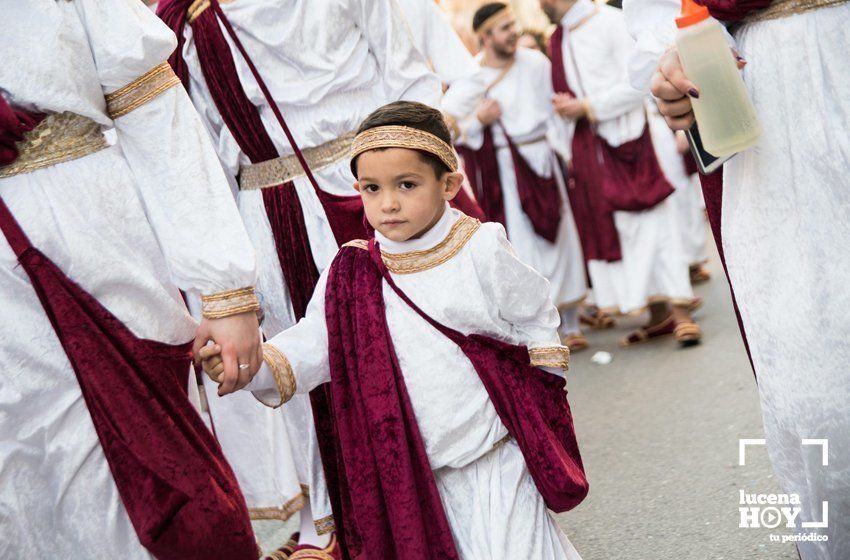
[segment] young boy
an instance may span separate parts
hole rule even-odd
[[[330,381],[337,465],[326,465],[340,536],[352,557],[422,559],[531,558],[545,560],[581,558],[546,509],[563,511],[577,505],[588,492],[563,386],[570,351],[558,342],[558,314],[550,300],[547,281],[515,257],[501,224],[479,222],[448,207],[463,182],[445,123],[439,111],[418,103],[396,102],[376,110],[361,124],[353,145],[351,166],[375,239],[346,244],[320,279],[304,319],[265,344],[265,365],[247,388],[266,405],[278,406],[293,396]],[[201,351],[206,372],[216,380],[222,369],[218,346]]]

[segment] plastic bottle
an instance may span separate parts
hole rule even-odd
[[[755,110],[720,23],[710,16],[708,9],[698,5],[692,0],[682,0],[682,15],[675,20],[678,28],[676,43],[685,74],[699,88],[699,97],[691,99],[695,117],[705,151],[719,157],[730,156],[754,145],[762,133]]]

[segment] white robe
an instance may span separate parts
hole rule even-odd
[[[529,558],[544,560],[581,559],[543,503],[514,440],[494,448],[507,434],[477,373],[457,345],[429,325],[384,282],[383,289],[388,326],[425,447],[460,555],[464,560]],[[391,274],[399,287],[430,316],[447,326],[465,333],[478,333],[530,347],[560,345],[556,328],[560,320],[546,289],[546,280],[516,258],[500,224],[485,222],[450,260],[414,274]],[[324,311],[327,271],[321,278],[304,320],[269,341],[287,356],[296,377],[298,392],[305,392],[330,380],[326,321]],[[446,239],[461,213],[448,209],[439,222],[420,239],[396,243],[376,234],[383,250],[390,253],[427,252]],[[248,387],[260,399],[274,406],[280,399],[271,373],[265,365]]]
[[[644,93],[632,88],[627,79],[626,67],[633,44],[626,30],[620,10],[605,5],[597,6],[590,0],[579,0],[562,18],[564,61],[567,79],[578,97],[586,99],[596,120],[596,132],[612,146],[618,146],[639,136],[646,125]],[[614,262],[591,260],[587,264],[593,288],[594,303],[608,312],[632,313],[642,311],[649,303],[663,301],[684,305],[693,298],[686,259],[682,249],[675,208],[669,197],[653,208],[642,212],[615,211],[614,219],[622,251],[622,260]],[[659,142],[650,127],[657,158],[664,161],[663,142]],[[573,124],[565,121],[564,136],[570,139]],[[569,27],[580,24],[575,30],[569,32]]]
[[[802,521],[822,521],[822,501],[828,501],[829,528],[801,530],[829,535],[829,542],[799,544],[803,560],[844,560],[850,547],[850,371],[850,346],[847,342],[850,302],[850,255],[846,245],[850,235],[850,195],[847,174],[850,164],[850,104],[845,93],[850,87],[850,61],[845,52],[850,40],[850,4],[843,5],[779,19],[743,25],[736,33],[737,49],[749,63],[742,72],[764,131],[759,143],[725,163],[721,227],[724,253],[758,379],[768,451],[783,490],[800,495],[803,504]],[[678,2],[662,0],[626,2],[626,16],[640,46],[632,62],[634,83],[647,85],[654,66],[675,35],[671,22],[678,10]],[[822,466],[820,448],[802,444],[802,438],[829,439],[828,467]]]
[[[274,98],[301,149],[320,145],[353,131],[373,109],[400,98],[436,104],[441,94],[439,84],[413,43],[396,4],[363,0],[320,2],[301,0],[242,0],[221,6]],[[301,395],[282,411],[269,411],[243,393],[212,400],[210,407],[224,451],[232,463],[256,518],[267,516],[271,510],[294,502],[300,493],[298,482],[309,488],[313,517],[318,521],[331,515],[317,446],[309,397]],[[260,190],[238,191],[239,209],[261,264],[257,287],[265,314],[263,330],[269,337],[294,324],[295,319]],[[206,124],[235,191],[239,166],[251,163],[224,124],[205,83],[191,31],[187,25],[184,55],[190,74],[190,95]],[[294,181],[303,212],[312,253],[319,271],[324,269],[338,250],[327,219],[310,182],[303,175]],[[281,156],[293,151],[243,58],[227,36],[243,89],[258,109],[264,125]],[[314,173],[321,188],[338,195],[356,195],[347,157]],[[290,450],[278,436],[282,429],[289,430]],[[215,395],[215,384],[206,378],[207,394]],[[250,426],[250,433],[243,433],[235,426]],[[292,456],[297,473],[291,471]]]
[[[425,57],[439,80],[444,84],[449,85],[475,74],[478,67],[474,62],[472,56],[449,21],[447,16],[434,0],[395,0],[402,10],[408,28],[411,34],[412,42]]]
[[[84,157],[0,180],[0,194],[32,241],[72,279],[122,321],[136,336],[172,344],[192,340],[198,325],[187,312],[178,290],[208,294],[255,284],[255,258],[209,138],[183,89],[175,86],[114,122],[107,115],[104,94],[122,87],[164,61],[177,44],[173,34],[139,0],[114,0],[106,11],[98,1],[50,2],[20,0],[3,2],[3,15],[11,21],[0,45],[0,90],[13,106],[48,112],[70,111],[112,128],[115,145]],[[5,240],[0,236],[0,463],[0,557],[13,559],[46,557],[139,560],[152,558],[139,542],[119,496],[74,373],[31,284]]]
[[[550,282],[550,295],[557,307],[561,308],[576,304],[583,299],[587,288],[584,263],[580,242],[567,196],[565,184],[549,138],[554,116],[552,105],[551,67],[547,57],[535,50],[519,48],[513,66],[492,88],[486,91],[499,77],[501,70],[482,66],[475,78],[457,83],[445,94],[442,105],[444,110],[461,120],[462,135],[458,142],[479,150],[483,141],[483,127],[474,114],[478,103],[485,95],[499,102],[503,115],[501,121],[522,155],[538,175],[546,177],[556,176],[560,198],[551,203],[560,205],[562,215],[556,239],[553,243],[535,233],[531,221],[521,207],[512,157],[502,130],[498,127],[493,128],[494,143],[496,147],[505,213],[506,228],[512,244],[521,259],[544,276]]]

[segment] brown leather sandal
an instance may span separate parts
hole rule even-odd
[[[690,267],[689,271],[690,275],[691,284],[694,285],[705,283],[709,281],[712,277],[710,273],[701,265],[695,265]]]
[[[562,337],[562,344],[570,349],[571,354],[588,348],[589,344],[587,338],[583,334],[579,333],[577,334],[572,334]]]
[[[637,344],[661,337],[673,334],[676,327],[672,315],[657,325],[646,327],[642,327],[634,331],[625,337],[620,341],[620,345],[625,347]]]
[[[702,338],[702,332],[700,328],[696,323],[689,321],[684,321],[679,323],[675,326],[674,333],[676,339],[682,347],[688,347],[696,345],[700,343]]]
[[[604,330],[612,328],[616,325],[615,320],[609,315],[595,308],[594,310],[579,314],[579,320],[581,324],[585,325],[594,330]]]

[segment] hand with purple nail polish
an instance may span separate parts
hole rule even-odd
[[[651,80],[651,92],[656,99],[659,111],[664,117],[670,128],[674,130],[685,130],[690,128],[694,122],[694,116],[691,99],[699,99],[699,88],[686,77],[676,48],[671,48],[662,55],[658,67]],[[732,54],[738,62],[739,69],[743,69],[746,61],[733,50]]]

